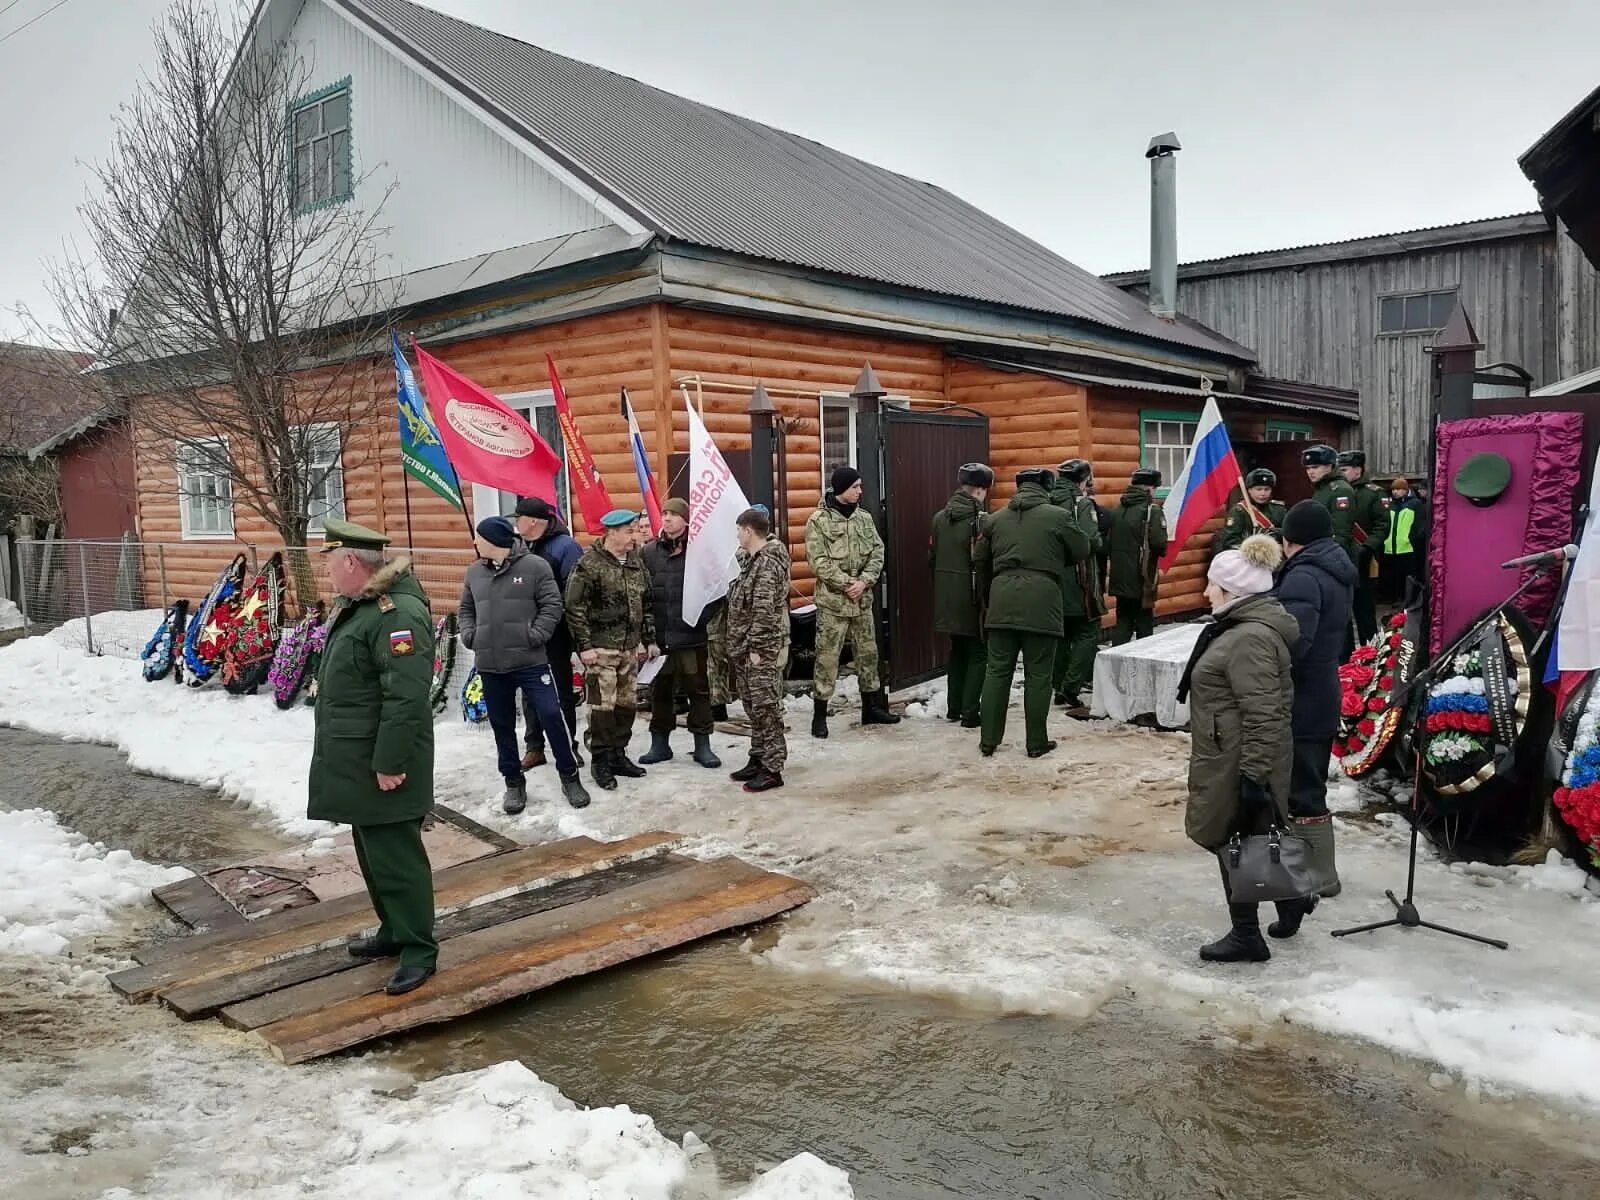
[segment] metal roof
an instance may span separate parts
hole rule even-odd
[[[402,0],[332,0],[422,71],[464,92],[644,226],[664,238],[888,285],[1081,320],[1146,338],[1249,361],[1251,352],[1197,324],[1161,322],[1143,303],[938,187],[877,167],[811,140],[685,98]]]

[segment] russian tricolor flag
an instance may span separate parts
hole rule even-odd
[[[652,472],[640,429],[625,387],[621,392],[621,402],[628,426],[630,445],[637,478],[646,512],[649,516],[653,534],[659,535],[662,523],[662,512],[655,490]]]
[[[1208,398],[1184,467],[1172,485],[1164,508],[1169,532],[1169,543],[1160,565],[1163,570],[1170,569],[1187,542],[1213,516],[1224,507],[1233,487],[1242,485],[1242,476],[1215,398]]]

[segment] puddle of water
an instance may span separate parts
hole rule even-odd
[[[213,791],[133,771],[120,753],[106,746],[67,742],[21,730],[0,726],[0,775],[6,780],[1,806],[17,809],[35,807],[52,810],[65,825],[106,846],[129,850],[134,856],[154,863],[204,869],[251,855],[281,850],[287,844],[281,836],[243,809],[228,802]]]
[[[807,1149],[848,1170],[861,1200],[931,1200],[936,1197],[1251,1197],[1384,1198],[1593,1197],[1596,1165],[1593,1127],[1514,1102],[1473,1103],[1429,1089],[1425,1071],[1292,1031],[1255,1046],[1198,1034],[1129,1004],[1112,1004],[1090,1021],[987,1017],[898,993],[855,991],[829,980],[772,973],[725,939],[539,994],[389,1047],[394,1061],[425,1077],[516,1057],[582,1104],[626,1103],[653,1116],[671,1137],[691,1129],[711,1143],[728,1180]]]

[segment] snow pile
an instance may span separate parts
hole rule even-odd
[[[0,812],[0,896],[0,953],[55,956],[67,952],[72,938],[107,930],[124,907],[148,900],[150,890],[189,875],[185,869],[159,867],[137,860],[125,850],[109,850],[61,827],[53,815],[40,809]]]
[[[8,599],[0,598],[0,631],[7,631],[22,628],[25,623],[20,609],[16,603]]]
[[[122,659],[137,659],[165,616],[163,609],[125,611],[108,611],[95,614],[87,620],[80,618],[70,620],[50,631],[48,637],[62,647]]]

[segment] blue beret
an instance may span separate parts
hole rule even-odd
[[[638,518],[639,514],[632,510],[619,508],[611,511],[601,518],[601,525],[607,528],[620,528],[634,523]]]

